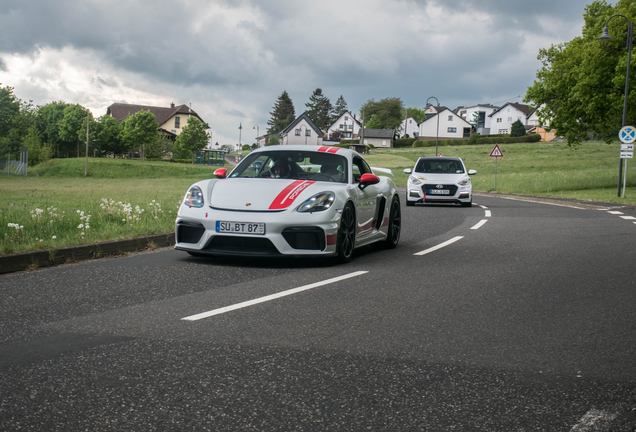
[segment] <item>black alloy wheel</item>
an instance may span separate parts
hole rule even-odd
[[[401,229],[401,210],[399,197],[396,194],[393,198],[390,209],[389,218],[389,223],[387,237],[384,243],[385,247],[390,248],[396,248],[398,244],[400,239]]]
[[[347,204],[344,208],[341,217],[337,240],[337,260],[343,263],[348,262],[351,260],[355,246],[355,241],[356,225],[354,208],[351,204]]]

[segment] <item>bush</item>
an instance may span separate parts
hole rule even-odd
[[[510,143],[529,143],[536,142],[540,141],[541,137],[539,134],[532,134],[519,137],[514,137],[504,136],[484,138],[480,138],[477,140],[477,144],[487,144]]]
[[[400,139],[395,139],[393,145],[394,148],[399,148],[412,147],[413,145],[417,140],[416,138],[402,138]]]

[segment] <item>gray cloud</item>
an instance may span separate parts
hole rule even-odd
[[[80,54],[73,57],[74,66],[86,72],[96,91],[138,91],[145,96],[178,103],[191,103],[221,136],[234,137],[235,122],[256,123],[264,130],[273,104],[283,90],[287,90],[300,114],[313,90],[319,86],[333,102],[342,94],[354,112],[368,99],[400,96],[407,106],[421,106],[432,95],[448,106],[501,101],[526,92],[539,66],[536,56],[540,47],[569,40],[580,33],[586,0],[553,1],[485,0],[478,2],[466,0],[387,0],[301,2],[292,0],[244,1],[133,1],[33,0],[22,2],[1,0],[0,5],[0,77],[9,71],[10,56],[23,56],[36,59],[45,52],[71,50],[86,54],[85,65]],[[24,78],[24,87],[57,100],[56,89],[47,87],[44,71]],[[105,105],[104,95],[91,95],[89,90],[73,90],[70,85],[58,85],[68,95]],[[112,98],[135,102],[132,94],[118,94]]]

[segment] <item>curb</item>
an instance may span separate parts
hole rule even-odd
[[[65,263],[98,258],[107,256],[120,255],[132,252],[161,247],[174,246],[175,242],[175,232],[169,232],[158,234],[99,242],[88,244],[49,249],[45,249],[11,254],[0,255],[0,274],[22,271],[29,269],[53,266]]]

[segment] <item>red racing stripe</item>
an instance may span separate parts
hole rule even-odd
[[[270,205],[269,209],[275,210],[288,208],[300,194],[303,191],[308,187],[312,185],[316,181],[309,181],[297,180],[291,184],[281,191],[281,192]]]
[[[323,146],[318,149],[319,152],[336,153],[341,148],[335,147]]]

